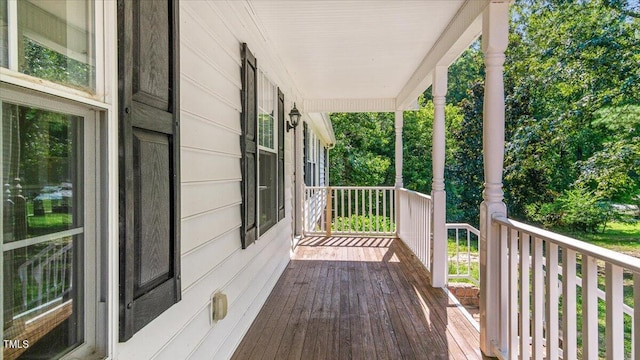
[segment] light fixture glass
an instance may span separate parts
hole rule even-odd
[[[294,103],[293,107],[291,110],[289,114],[290,118],[290,122],[287,123],[287,132],[292,129],[295,129],[299,123],[301,116],[301,114],[297,108],[295,102]]]

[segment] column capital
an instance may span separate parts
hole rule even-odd
[[[434,99],[437,97],[442,97],[446,96],[447,90],[447,86],[448,78],[447,80],[448,72],[448,66],[439,65],[435,67],[433,72],[432,91],[432,95]]]
[[[399,110],[397,111],[395,111],[395,127],[398,128],[398,127],[402,128],[403,126],[403,111]]]
[[[482,50],[484,54],[499,53],[503,53],[507,49],[509,30],[509,2],[501,2],[497,3],[493,2],[489,3],[483,14],[482,29]]]

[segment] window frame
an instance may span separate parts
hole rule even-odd
[[[104,329],[108,325],[102,319],[100,304],[100,292],[103,280],[102,273],[105,269],[86,265],[100,262],[103,237],[98,226],[101,215],[101,204],[100,191],[102,187],[100,174],[102,170],[100,164],[101,154],[101,112],[85,105],[65,100],[60,100],[49,95],[28,89],[20,89],[14,86],[1,83],[0,99],[13,104],[82,117],[83,118],[82,131],[83,146],[82,151],[83,158],[82,163],[83,174],[82,179],[83,185],[82,189],[83,199],[82,251],[83,273],[81,280],[83,286],[81,296],[83,303],[82,317],[83,341],[76,347],[63,356],[62,359],[87,358],[104,355],[104,349],[98,349],[105,340],[98,338],[104,336]],[[0,307],[4,308],[4,298],[0,295]],[[4,322],[4,312],[0,316],[0,322]],[[4,263],[3,256],[0,260],[0,265]],[[0,169],[3,162],[0,158]],[[96,240],[90,242],[91,237]]]
[[[116,36],[117,20],[117,2],[92,0],[93,21],[94,81],[94,89],[89,91],[72,87],[19,72],[17,44],[17,0],[7,0],[7,32],[8,42],[7,67],[0,66],[0,88],[14,87],[21,101],[13,101],[3,96],[5,100],[18,104],[32,105],[38,108],[69,113],[70,108],[81,109],[82,114],[88,110],[92,113],[96,155],[91,164],[95,170],[93,193],[85,183],[85,213],[89,211],[86,202],[90,199],[95,201],[92,223],[85,214],[84,233],[89,235],[89,227],[93,227],[90,233],[95,235],[93,252],[96,266],[85,267],[85,280],[95,284],[95,291],[89,293],[86,286],[84,291],[85,307],[83,343],[62,357],[62,359],[84,358],[89,359],[100,359],[110,356],[113,328],[118,326],[117,317],[111,316],[118,311],[117,295],[114,291],[118,284],[117,214],[112,211],[117,201],[118,190],[117,185],[117,162],[112,161],[113,146],[117,143],[117,133],[113,127],[117,117],[117,91],[118,85],[117,76],[117,40]],[[96,309],[94,316],[87,316],[86,301],[92,301],[91,306]],[[85,164],[88,158],[85,140]],[[0,307],[4,306],[0,295]],[[89,251],[85,245],[85,254]],[[30,95],[25,100],[24,94]],[[0,257],[0,267],[3,261]]]
[[[258,123],[258,149],[268,152],[277,153],[279,141],[277,131],[277,123],[276,114],[278,105],[277,96],[278,87],[272,82],[261,68],[258,68],[258,88],[259,90],[257,96],[258,111],[257,114],[258,118],[256,120]],[[273,148],[268,147],[260,144],[261,137],[260,116],[261,114],[266,114],[272,118],[272,132]],[[268,114],[262,105],[261,96],[265,96],[264,88],[269,85],[273,93],[272,102],[273,109],[271,114]],[[265,80],[267,84],[264,84]],[[264,113],[260,111],[265,111]]]
[[[278,108],[278,95],[279,87],[273,83],[264,70],[258,67],[258,91],[256,97],[256,101],[258,108],[256,115],[258,144],[257,159],[258,165],[256,173],[257,195],[256,193],[257,201],[258,215],[257,219],[258,239],[266,234],[282,220],[279,216],[278,201],[278,194],[280,183],[279,178],[280,174],[278,160],[278,150],[280,142],[285,139],[279,139],[277,114]],[[262,153],[264,152],[275,158],[275,166],[273,170],[275,175],[273,179],[273,195],[274,205],[268,211],[273,214],[273,223],[264,228],[260,218],[260,215],[263,209],[262,204],[261,190],[265,187],[260,185],[261,181],[260,174]],[[261,96],[265,96],[265,87],[269,85],[272,94],[271,101],[271,105],[273,110],[271,114],[263,112],[272,118],[272,127],[273,149],[260,144],[262,133],[262,129],[260,125],[260,119],[261,111],[265,110],[263,104]]]
[[[105,48],[114,44],[108,43],[106,37],[110,28],[115,29],[115,18],[109,15],[116,5],[96,0],[91,0],[93,16],[92,22],[93,28],[93,40],[94,66],[95,70],[93,82],[94,89],[80,89],[23,73],[19,71],[18,31],[18,0],[7,0],[7,30],[8,42],[7,67],[0,66],[0,81],[28,88],[82,103],[105,110],[110,110],[109,102],[114,100],[107,95],[112,86],[107,80],[114,70],[105,65],[111,61],[115,62],[115,53],[111,54],[105,52]]]

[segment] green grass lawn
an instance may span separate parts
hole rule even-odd
[[[607,225],[604,232],[599,232],[594,234],[588,233],[579,233],[553,230],[574,238],[588,242],[595,245],[634,256],[640,257],[640,220],[633,223],[610,222]]]

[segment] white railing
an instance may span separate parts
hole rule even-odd
[[[500,253],[500,292],[500,332],[496,352],[501,358],[514,359],[577,359],[597,359],[604,356],[608,359],[635,359],[636,354],[640,354],[640,306],[631,307],[625,303],[625,292],[634,304],[640,304],[640,259],[603,248],[502,217],[495,217],[492,224],[499,227]]]
[[[327,187],[305,187],[305,193],[303,211],[303,223],[304,233],[307,235],[324,235],[327,231],[326,225],[327,225],[326,211],[327,205]]]
[[[304,231],[305,235],[368,236],[396,236],[396,220],[395,187],[352,187],[338,186],[336,187],[306,187],[303,217]]]
[[[448,279],[463,279],[468,280],[479,286],[479,230],[468,224],[464,223],[446,223],[448,242],[453,245],[453,252],[449,250],[448,262],[449,267]]]
[[[21,282],[22,296],[22,307],[24,311],[15,317],[19,317],[32,312],[44,306],[60,300],[71,291],[73,284],[73,242],[69,241],[60,241],[49,245],[39,252],[31,257],[18,268],[18,275]]]
[[[432,212],[432,204],[431,197],[424,194],[404,189],[400,189],[398,193],[400,220],[399,233],[397,234],[419,259],[427,269],[431,269]]]

